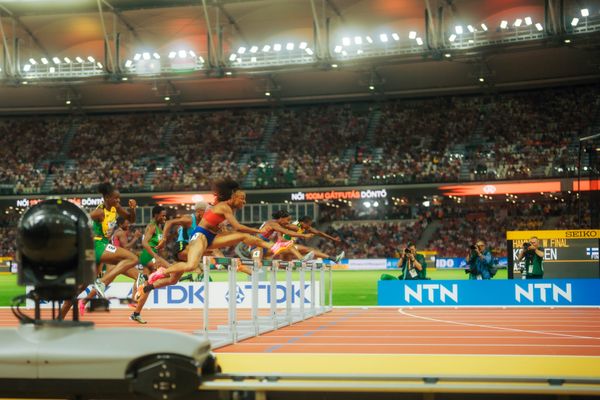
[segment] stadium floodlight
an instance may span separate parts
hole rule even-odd
[[[170,99],[170,97],[169,96],[165,96],[164,99],[165,101],[169,101]]]
[[[571,40],[570,39],[566,39],[565,38],[564,43],[569,44],[571,43]]]
[[[228,76],[232,76],[232,72],[230,71],[228,71],[224,73],[226,74],[224,75]]]
[[[359,36],[355,36],[354,38],[354,42],[356,45],[360,45],[364,42],[362,42],[362,37]]]
[[[302,42],[299,44],[299,48],[303,50],[305,50],[307,47],[308,46],[306,42]]]
[[[369,90],[374,90],[375,89],[374,85],[369,85]]]
[[[514,23],[513,25],[516,27],[520,27],[523,21],[521,18],[517,18]]]
[[[485,80],[485,78],[481,77],[480,76],[478,80],[480,80],[478,81],[483,83]]]
[[[331,64],[331,67],[334,68],[338,68],[338,64]]]
[[[169,51],[168,58],[170,59],[174,59],[176,57],[177,53],[175,51],[171,51],[170,53]]]
[[[252,46],[249,51],[254,54],[255,53],[258,51],[258,46]]]
[[[48,60],[44,57],[42,57],[41,60],[44,65],[47,65],[48,64]]]
[[[263,53],[264,51],[265,53],[270,51],[271,47],[270,45],[265,45],[262,49]]]
[[[423,45],[423,41],[421,37],[417,37],[416,40],[416,41],[419,46]]]
[[[22,84],[24,85],[28,85],[28,81],[23,81]],[[1,72],[1,67],[0,70]]]
[[[131,60],[127,60],[125,64],[126,69],[127,68],[130,68],[132,65],[133,64]]]
[[[251,62],[252,63],[256,63],[257,61],[257,59],[254,55],[253,58],[252,56],[250,60]]]
[[[305,50],[307,54],[311,55],[311,57],[314,53],[312,49],[310,48],[306,48]]]
[[[457,37],[456,34],[452,34],[451,36],[450,34],[449,40],[450,42],[454,42]]]
[[[460,25],[456,25],[455,27],[455,31],[457,35],[463,34],[463,27]]]
[[[508,21],[504,20],[502,20],[500,25],[501,29],[506,29],[508,26]]]
[[[359,55],[363,54],[363,50],[361,49],[357,49],[356,54]]]
[[[185,59],[187,56],[187,52],[184,50],[179,50],[178,53],[178,57],[182,59]]]
[[[229,61],[235,61],[237,57],[237,54],[234,53],[229,56]]]
[[[134,60],[137,61],[139,61],[142,57],[142,56],[140,53],[136,53],[134,56]]]
[[[526,27],[527,26],[533,25],[532,24],[532,18],[528,16],[529,17],[525,17],[524,21],[525,20]]]
[[[364,208],[369,208],[371,207],[371,203],[368,201],[366,201],[362,204],[366,207]]]
[[[197,57],[196,53],[192,50],[189,50],[188,53],[191,58],[197,58]]]
[[[68,57],[64,57],[64,62],[68,64],[69,64],[71,63],[71,59]]]
[[[286,50],[291,51],[294,49],[294,43],[292,42],[288,42],[286,45]]]
[[[341,53],[343,49],[341,45],[337,45],[336,47],[335,45],[334,52],[337,53]]]
[[[542,31],[543,29],[543,27],[541,23],[536,23],[535,26],[538,31]]]
[[[581,9],[581,16],[584,17],[588,17],[589,15],[589,9],[585,8],[586,9]]]
[[[239,47],[237,51],[238,54],[244,54],[246,52],[246,48],[242,46],[243,47]]]
[[[34,60],[36,59],[31,58],[30,57],[29,62],[31,65],[35,65],[38,63]]]
[[[487,32],[488,30],[488,28],[486,24],[484,23],[482,23],[481,26],[482,30]]]
[[[102,69],[103,67],[102,63],[98,62],[97,65],[98,68]]]
[[[369,36],[366,36],[365,38],[368,43],[371,44],[373,43],[373,39]]]
[[[392,35],[392,37],[395,41],[399,41],[400,40],[400,36],[396,33],[392,33],[391,37]]]
[[[151,57],[150,54],[151,53],[145,52],[142,55],[143,59],[146,60],[150,60]]]
[[[342,44],[345,46],[350,46],[351,42],[350,38],[348,37],[344,37],[342,40]]]
[[[268,91],[266,91],[265,94],[265,96],[269,97],[270,95],[271,97],[271,93]]]
[[[60,64],[60,59],[57,57],[53,57],[52,60],[55,63],[53,64],[58,64],[56,65]]]
[[[121,80],[124,81],[128,81],[128,77],[122,77]]]
[[[76,59],[77,62],[79,63],[83,63],[84,61],[81,57],[77,56]]]
[[[388,42],[388,38],[387,34],[383,33],[384,34],[380,34],[379,39],[380,37],[380,41],[384,43]]]
[[[154,58],[158,60],[159,58],[160,60],[160,55],[156,52],[154,52],[153,55]]]
[[[471,25],[468,25],[467,28],[469,31],[469,32],[473,33],[475,32],[475,28]]]
[[[202,56],[199,56],[198,59],[201,63],[204,63],[205,61]]]
[[[575,27],[577,26],[579,22],[579,18],[575,17],[574,17],[571,22],[571,26]]]
[[[55,67],[50,67],[49,70],[50,73],[55,73],[56,70]]]
[[[282,50],[282,45],[278,43],[275,43],[273,47],[273,50],[277,52]]]
[[[450,53],[446,53],[443,55],[447,58],[451,58],[451,54]]]
[[[71,100],[66,100],[65,103],[66,105],[70,105],[71,104]]]
[[[348,56],[348,54],[344,49],[341,54],[343,55],[341,56]]]
[[[31,65],[29,64],[25,64],[23,68],[24,72],[29,72],[31,68]]]
[[[95,61],[94,57],[90,56],[87,57],[87,58],[89,62],[94,63]]]
[[[408,36],[410,40],[411,39],[415,39],[417,36],[417,32],[415,31],[410,31]]]

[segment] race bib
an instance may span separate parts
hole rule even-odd
[[[108,244],[105,249],[105,251],[112,253],[114,253],[118,250],[117,249],[114,245],[110,244]]]

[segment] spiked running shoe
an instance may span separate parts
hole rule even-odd
[[[343,251],[341,252],[336,256],[334,261],[335,261],[336,265],[337,263],[338,265],[345,256],[345,252]]]
[[[163,278],[166,277],[166,274],[164,273],[166,269],[162,267],[159,268],[149,276],[148,281],[149,284],[152,284],[158,280]]]
[[[279,241],[274,244],[271,248],[270,251],[274,254],[272,255],[276,255],[289,249],[294,245],[294,242],[290,240],[290,241],[283,242],[285,241]]]
[[[142,315],[135,315],[135,313],[132,313],[129,318],[131,320],[137,322],[141,324],[147,324],[147,321],[144,320],[141,316]]]
[[[94,282],[93,284],[94,288],[100,297],[105,298],[106,298],[105,292],[106,288],[106,285],[102,282],[100,278],[97,278]]]

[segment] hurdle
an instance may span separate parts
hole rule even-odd
[[[203,283],[204,291],[203,328],[195,333],[203,336],[211,342],[213,348],[218,348],[299,322],[332,310],[332,270],[328,265],[318,262],[267,260],[254,259],[250,260],[242,260],[238,258],[219,258],[204,256],[202,268],[204,273]],[[227,324],[218,324],[215,329],[211,329],[210,288],[210,266],[211,262],[226,266],[228,277]],[[251,268],[251,295],[250,319],[238,319],[238,284],[236,275],[238,268],[242,264]],[[267,296],[268,310],[266,314],[261,316],[259,302],[259,286],[264,287],[259,282],[260,275],[264,272],[268,275],[269,290]],[[278,289],[286,294],[285,308],[278,308]],[[299,290],[294,293],[293,272],[298,271],[299,281]],[[309,273],[309,307],[305,306],[306,299],[306,277]],[[285,281],[284,285],[276,279],[279,271],[285,271]],[[298,307],[293,306],[292,299],[298,293]],[[328,303],[326,304],[326,293],[329,289]],[[325,280],[327,274],[329,279],[327,287]],[[317,295],[317,274],[319,286]]]

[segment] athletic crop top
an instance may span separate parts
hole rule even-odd
[[[266,222],[265,222],[260,226],[259,230],[263,233],[260,233],[260,236],[264,239],[269,241],[275,232],[273,228],[269,226],[267,226],[266,225],[268,223]],[[266,227],[266,230],[263,231],[263,229],[265,229],[265,225]]]
[[[303,234],[305,233],[305,229],[302,228],[302,224],[298,221],[294,221],[291,225],[293,225],[297,227],[296,233]],[[283,235],[282,235],[285,240],[294,240],[298,239],[297,237],[293,237],[289,235],[285,234]]]
[[[208,209],[210,210],[206,210],[203,216],[203,220],[204,220],[209,224],[215,227],[216,227],[220,224],[225,220],[225,217],[221,215],[214,213],[212,210]]]
[[[192,223],[190,227],[189,228],[185,228],[181,226],[178,229],[178,236],[177,241],[180,242],[188,243],[190,238],[192,237],[195,229],[197,225],[196,217],[195,213],[190,214],[190,215],[192,219]]]

